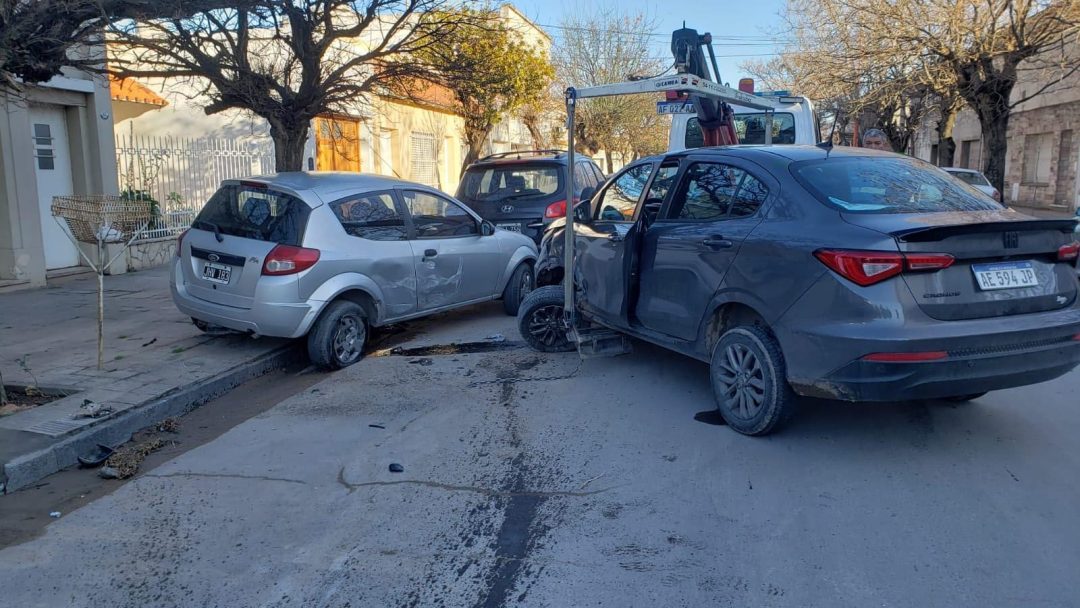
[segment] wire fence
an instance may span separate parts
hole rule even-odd
[[[174,236],[188,228],[203,205],[217,189],[222,180],[272,173],[274,169],[273,145],[269,142],[246,142],[213,138],[192,139],[125,134],[116,136],[117,165],[121,196],[151,201],[155,209],[155,219],[138,240],[142,241]]]

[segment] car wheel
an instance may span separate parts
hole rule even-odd
[[[969,402],[982,397],[986,395],[989,391],[985,391],[971,394],[955,396],[944,398],[944,400],[949,402],[956,403],[964,403]]]
[[[504,310],[508,315],[513,316],[517,315],[520,306],[523,300],[533,291],[535,283],[534,275],[532,267],[527,263],[522,263],[515,270],[504,290],[502,299]]]
[[[530,347],[541,352],[567,352],[575,349],[569,338],[564,318],[564,298],[562,286],[547,286],[532,291],[524,300],[518,310],[518,326],[520,334]]]
[[[361,305],[348,301],[338,301],[330,303],[308,335],[308,351],[311,362],[320,369],[331,370],[340,369],[353,364],[361,359],[367,335],[366,315]]]
[[[787,383],[783,355],[775,339],[759,326],[739,326],[725,332],[713,348],[710,367],[711,382],[718,408],[727,425],[741,434],[756,436],[770,434],[789,418],[794,410],[795,394]]]

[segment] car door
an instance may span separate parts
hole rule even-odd
[[[683,172],[678,185],[643,239],[638,302],[635,311],[638,321],[648,329],[686,340],[695,340],[704,313],[746,237],[761,220],[759,209],[769,195],[767,186],[744,167],[727,162],[691,159]]]
[[[627,288],[634,258],[636,240],[635,219],[637,207],[652,174],[655,163],[650,162],[633,165],[611,180],[593,199],[593,221],[587,225],[575,226],[576,246],[580,248],[577,257],[575,276],[579,296],[578,304],[588,314],[610,325],[627,326]]]
[[[417,309],[416,279],[413,252],[405,219],[405,211],[392,190],[353,194],[330,203],[329,208],[346,233],[332,259],[324,252],[322,263],[332,263],[334,274],[353,272],[366,276],[373,280],[381,291],[387,318],[409,315]]]
[[[413,228],[411,244],[417,284],[418,307],[421,312],[493,297],[506,261],[499,248],[498,239],[488,236],[482,236],[480,226],[481,220],[470,213],[457,201],[431,191],[414,189],[402,189],[400,193]]]

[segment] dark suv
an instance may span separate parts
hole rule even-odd
[[[541,351],[571,350],[576,339],[584,355],[603,340],[625,333],[710,363],[713,388],[720,413],[733,429],[749,435],[767,434],[793,412],[795,394],[852,401],[971,400],[989,391],[1046,381],[1064,375],[1080,363],[1080,302],[1074,266],[1080,247],[1072,220],[1037,219],[1011,210],[927,163],[900,155],[864,149],[782,145],[702,148],[642,160],[625,167],[576,209],[573,283],[576,291],[576,323],[572,332],[563,313],[563,286],[551,285],[534,290],[518,310],[519,329],[527,343]],[[543,240],[536,283],[560,281],[564,228],[556,225]]]
[[[568,170],[567,154],[560,150],[534,150],[499,153],[487,156],[467,167],[455,196],[484,219],[493,223],[499,228],[525,234],[538,242],[547,226],[556,219],[564,216],[567,198]],[[580,200],[583,190],[587,196],[605,179],[595,162],[581,155],[576,163],[574,201]]]

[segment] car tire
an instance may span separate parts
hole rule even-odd
[[[979,392],[971,394],[948,397],[944,398],[945,401],[955,403],[966,403],[980,398],[988,394],[988,391]]]
[[[710,364],[710,379],[719,412],[730,427],[741,434],[753,436],[766,435],[776,430],[792,416],[796,397],[786,379],[786,367],[782,352],[776,340],[763,328],[756,326],[739,326],[726,331],[714,346]]]
[[[307,346],[310,362],[322,370],[332,370],[341,369],[357,362],[362,358],[367,335],[367,317],[363,308],[359,304],[349,301],[336,301],[329,304],[307,336]]]
[[[517,266],[503,291],[502,299],[504,310],[508,316],[516,316],[523,300],[535,289],[535,279],[533,269],[526,261]]]
[[[553,285],[539,288],[531,292],[521,304],[518,310],[518,328],[523,339],[532,349],[543,352],[567,352],[576,349],[570,339],[563,321],[564,311],[564,294],[562,286]]]

